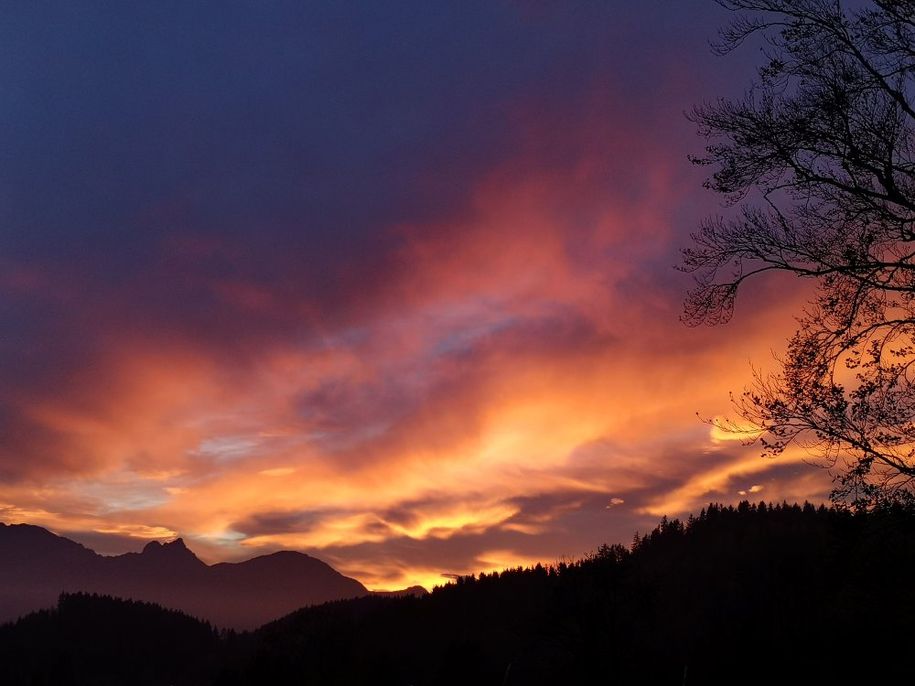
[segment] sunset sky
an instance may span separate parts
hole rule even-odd
[[[761,282],[741,295],[734,321],[720,328],[687,328],[678,319],[690,278],[672,268],[701,218],[731,211],[701,185],[706,172],[686,160],[705,145],[683,113],[699,102],[745,91],[760,53],[752,46],[729,58],[713,57],[707,44],[729,15],[709,0],[416,2],[226,3],[218,10],[193,3],[17,3],[6,6],[0,37],[0,521],[40,524],[110,555],[180,535],[206,562],[240,559],[286,547],[308,552],[376,589],[442,583],[442,573],[466,573],[580,555],[713,501],[824,499],[830,476],[795,451],[773,462],[699,421],[729,412],[729,391],[737,392],[783,348],[806,293],[792,279]]]

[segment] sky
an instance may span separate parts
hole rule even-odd
[[[678,320],[691,279],[673,268],[702,218],[733,211],[701,186],[706,172],[686,159],[705,145],[683,113],[699,102],[744,93],[761,54],[753,47],[726,58],[712,56],[708,43],[730,15],[709,0],[416,2],[12,3],[0,24],[0,521],[37,523],[110,555],[180,535],[204,561],[237,560],[287,547],[315,555],[374,589],[441,584],[444,576],[573,557],[650,529],[662,515],[683,516],[711,501],[825,499],[830,477],[795,450],[773,461],[700,420],[728,415],[730,400],[783,349],[806,293],[795,280],[763,280],[741,295],[734,320],[725,326],[689,328]]]

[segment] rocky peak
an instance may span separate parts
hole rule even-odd
[[[185,544],[182,538],[180,537],[170,542],[162,543],[158,541],[152,541],[145,546],[142,551],[142,555],[146,557],[151,557],[159,559],[182,560],[191,560],[198,563],[203,564]]]

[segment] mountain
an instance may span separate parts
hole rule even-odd
[[[70,685],[194,686],[405,684],[417,686],[603,684],[769,685],[794,683],[848,685],[904,683],[915,638],[915,588],[911,582],[915,561],[915,507],[898,507],[858,513],[820,507],[741,503],[738,508],[711,506],[686,522],[667,520],[629,546],[603,546],[582,560],[466,577],[422,595],[361,597],[302,608],[251,633],[215,632],[211,626],[154,605],[83,595],[62,595],[55,609],[35,613],[0,629],[0,682],[3,686]],[[186,557],[182,546],[173,544],[154,553]]]
[[[303,553],[283,551],[237,563],[205,564],[191,552],[180,538],[168,543],[150,542],[141,552],[109,557],[99,555],[86,547],[36,526],[0,524],[0,622],[11,620],[36,609],[52,607],[61,592],[88,592],[152,602],[202,618],[222,627],[244,629],[253,628],[301,607],[339,599],[368,595],[369,591],[357,580],[344,576],[322,561]]]

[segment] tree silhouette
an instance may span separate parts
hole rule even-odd
[[[765,454],[778,455],[793,443],[803,445],[836,471],[835,499],[865,507],[885,499],[911,499],[915,467],[915,155],[915,3],[911,0],[877,1],[852,10],[835,0],[718,0],[721,5],[739,14],[722,32],[715,52],[726,54],[747,42],[761,41],[766,58],[753,85],[741,100],[722,99],[695,108],[691,116],[709,142],[705,155],[692,161],[715,168],[705,185],[739,207],[734,218],[707,220],[693,236],[693,245],[685,250],[680,268],[695,275],[695,287],[687,297],[684,318],[689,324],[718,324],[731,318],[737,293],[746,279],[775,270],[815,281],[815,294],[804,310],[776,374],[756,374],[752,385],[734,401],[738,413],[756,428]],[[744,421],[724,421],[722,428],[739,432]]]
[[[683,684],[724,684],[822,683],[862,684],[895,682],[914,638],[915,593],[910,574],[915,562],[915,509],[898,504],[855,512],[810,505],[743,503],[733,507],[712,504],[687,520],[665,519],[631,546],[605,545],[583,559],[464,577],[423,597],[368,596],[307,607],[249,633],[219,632],[208,624],[155,605],[86,594],[62,594],[56,609],[37,612],[0,627],[0,682],[3,686],[68,685],[211,686],[377,684],[396,686],[608,684]]]

